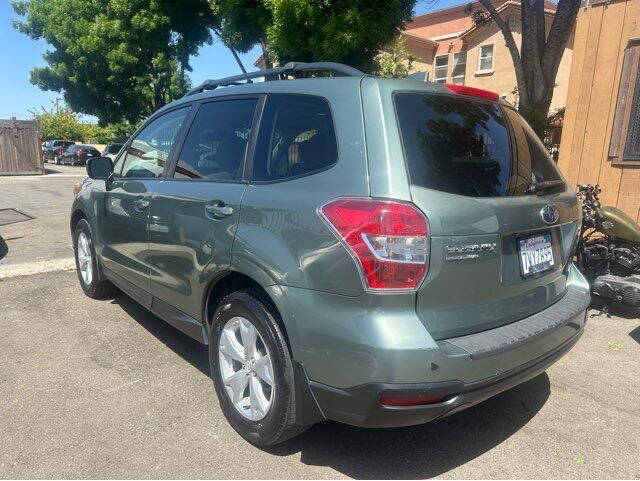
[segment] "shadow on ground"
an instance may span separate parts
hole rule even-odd
[[[328,466],[347,476],[355,478],[421,478],[438,476],[481,455],[504,441],[528,423],[544,405],[550,394],[550,384],[548,375],[544,373],[529,381],[467,410],[440,421],[426,425],[406,428],[390,429],[362,429],[331,422],[317,424],[304,434],[282,444],[264,450],[276,456],[285,456],[300,453],[300,461],[308,465]],[[181,357],[205,374],[209,375],[208,356],[206,348],[160,319],[126,296],[121,294],[112,300],[150,333]]]
[[[632,330],[629,334],[629,336],[639,344],[640,344],[640,326]]]
[[[608,304],[604,303],[602,300],[594,299],[590,307],[589,317],[595,317],[600,316],[600,314],[604,312],[605,316],[609,317],[614,316],[629,319],[636,319],[640,318],[640,308],[636,308],[617,302],[612,302]]]
[[[325,422],[317,425],[301,436],[267,450],[274,455],[288,455],[299,452],[301,461],[308,465],[328,466],[347,476],[359,479],[379,478],[413,479],[438,476],[479,456],[501,443],[527,424],[544,405],[550,394],[549,377],[544,373],[524,384],[499,395],[467,410],[435,423],[407,428],[389,429],[362,429],[331,422]]]
[[[8,246],[2,236],[0,236],[0,260],[4,258],[7,254],[9,250],[8,247]]]
[[[112,302],[118,305],[131,317],[166,346],[199,370],[208,376],[210,372],[207,347],[203,345],[159,318],[126,295],[120,293],[113,298]]]

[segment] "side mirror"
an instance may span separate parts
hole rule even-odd
[[[113,162],[111,158],[107,157],[94,157],[88,159],[86,164],[86,168],[88,176],[92,179],[108,179],[112,175],[113,171]]]

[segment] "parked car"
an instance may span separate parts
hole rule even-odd
[[[69,146],[62,156],[61,163],[64,165],[69,165],[73,166],[80,165],[85,166],[88,158],[101,156],[100,152],[92,146],[80,144],[82,145],[73,145]]]
[[[580,203],[533,131],[513,108],[493,93],[463,86],[371,77],[342,64],[295,64],[206,83],[154,114],[130,139],[115,160],[93,157],[87,165],[88,177],[74,198],[70,221],[79,281],[85,293],[94,299],[108,296],[114,285],[177,328],[208,346],[211,374],[224,416],[245,439],[256,445],[276,444],[301,432],[309,425],[327,419],[364,427],[406,426],[428,422],[465,409],[543,372],[575,345],[583,331],[590,287],[572,262],[580,221]],[[294,76],[307,71],[328,71],[334,76],[237,84],[239,80],[262,76]]]
[[[69,146],[76,144],[72,141],[60,140],[49,140],[43,149],[44,162],[48,162],[52,161],[59,165],[61,161],[63,154]]]
[[[114,161],[116,157],[121,148],[123,147],[124,143],[113,142],[109,142],[105,147],[105,148],[102,153],[103,156],[111,158]]]

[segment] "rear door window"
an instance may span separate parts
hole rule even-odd
[[[268,97],[256,150],[253,172],[253,181],[275,181],[310,174],[327,168],[335,164],[338,158],[337,144],[331,112],[327,102],[324,98],[302,95],[275,94]]]
[[[395,94],[394,98],[401,136],[411,184],[450,193],[474,197],[497,197],[524,195],[526,189],[533,183],[561,179],[556,168],[539,140],[520,116],[509,108],[502,109],[499,104],[441,95],[408,92]]]
[[[205,103],[199,109],[191,126],[178,159],[173,178],[182,179],[199,179],[223,181],[237,180],[241,178],[247,146],[251,130],[257,99],[238,99]]]

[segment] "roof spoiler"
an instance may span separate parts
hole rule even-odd
[[[208,90],[212,90],[218,87],[223,86],[240,85],[244,83],[251,83],[251,79],[264,77],[266,81],[275,78],[281,79],[285,75],[289,75],[302,72],[328,72],[336,76],[364,76],[365,74],[359,70],[343,64],[331,62],[316,62],[312,63],[290,62],[281,67],[256,71],[238,75],[217,79],[207,79],[203,83],[187,92],[185,96],[193,95]]]

